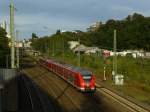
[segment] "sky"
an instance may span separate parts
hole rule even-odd
[[[20,38],[30,38],[32,33],[33,32],[37,34],[39,36],[50,35],[55,33],[57,29],[68,31],[79,30],[86,31],[86,27],[87,28],[92,24],[98,21],[106,22],[107,20],[112,19],[123,19],[129,15],[135,13],[139,13],[145,16],[150,16],[150,0],[14,0],[14,3],[17,10],[15,13],[15,29],[20,31]],[[10,0],[0,0],[0,23],[5,20],[6,20],[8,25],[9,25],[9,8]]]

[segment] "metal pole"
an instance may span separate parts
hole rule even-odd
[[[106,67],[104,65],[104,75],[103,80],[106,81]]]
[[[4,90],[3,85],[0,85],[0,112],[3,112],[4,111],[4,107],[3,104],[4,106],[3,102],[4,104],[3,100],[3,96],[4,98],[3,93],[3,88]]]
[[[50,38],[50,42],[48,43],[50,43],[50,47],[49,56],[53,56],[51,55],[52,53],[52,40]]]
[[[9,68],[9,60],[8,62],[9,58],[9,55],[6,55],[6,68]]]
[[[114,30],[114,50],[113,63],[113,79],[116,74],[117,76],[117,58],[116,51],[117,47],[116,36],[116,30]]]
[[[80,68],[80,51],[78,49],[78,65]],[[80,38],[78,36],[78,40],[80,46]]]
[[[55,47],[54,43],[55,43],[53,38],[53,55],[52,56],[56,55],[55,54],[55,50],[54,52]]]
[[[15,38],[14,31],[14,6],[13,1],[11,1],[10,8],[10,29],[11,43],[11,68],[15,68],[15,49],[14,42]]]
[[[63,46],[63,61],[65,61],[64,56],[65,55],[64,52],[64,47],[65,49],[64,44],[64,38],[62,36],[62,38],[63,44],[62,42]]]
[[[4,22],[4,28],[6,32],[7,30],[7,25],[5,20]]]
[[[49,52],[48,50],[48,56],[50,56],[50,40],[49,40],[48,44],[49,42],[48,47]]]
[[[19,31],[17,29],[16,34],[16,43],[17,45],[16,48],[17,46],[16,50],[17,62],[17,68],[19,68]]]

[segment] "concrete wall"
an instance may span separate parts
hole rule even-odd
[[[12,111],[10,112],[17,111],[18,109],[18,89],[16,77],[18,75],[16,75],[17,73],[15,69],[0,69],[0,112],[3,111]]]

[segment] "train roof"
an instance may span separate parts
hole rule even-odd
[[[85,76],[86,75],[92,75],[92,72],[84,69],[80,67],[76,67],[72,65],[64,64],[62,65],[66,67],[67,67],[67,68],[72,70],[76,72],[80,72],[81,74],[81,75]]]
[[[76,67],[72,65],[67,64],[62,62],[58,62],[53,60],[48,59],[45,61],[50,62],[52,62],[58,65],[64,66],[64,67],[74,71],[76,72],[80,72],[82,76],[83,75],[84,76],[88,75],[92,75],[92,72],[88,70],[84,69],[80,67]]]

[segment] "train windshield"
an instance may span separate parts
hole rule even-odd
[[[93,74],[89,72],[87,73],[82,73],[82,76],[86,83],[90,83],[91,78],[91,74]]]

